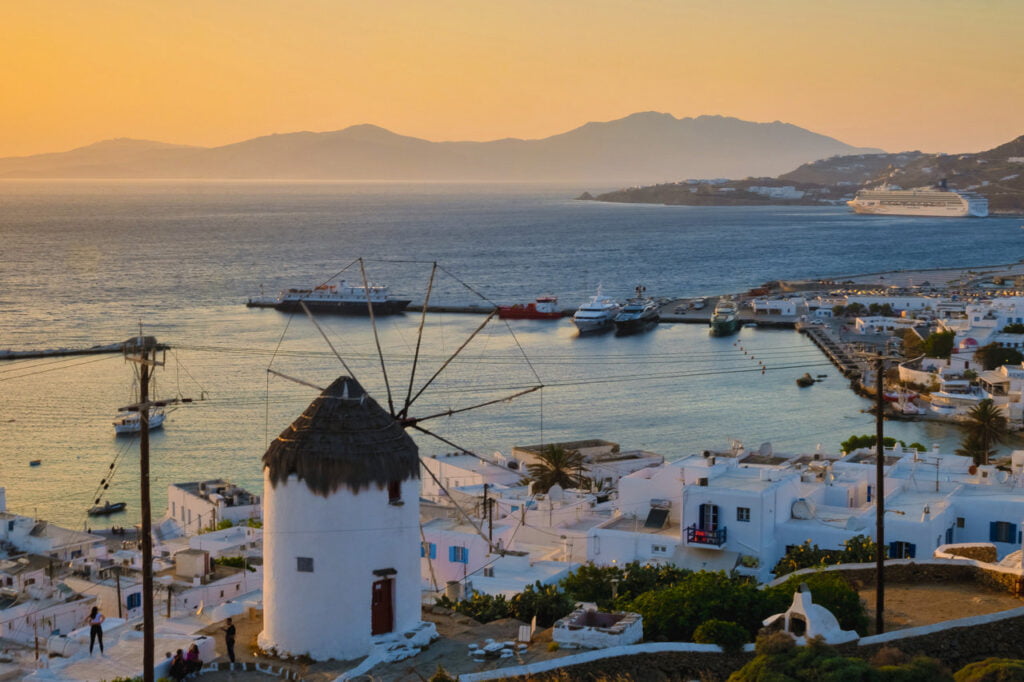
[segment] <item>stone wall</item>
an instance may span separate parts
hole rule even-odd
[[[991,564],[995,564],[998,556],[996,548],[992,543],[970,543],[969,544],[949,545],[945,547],[945,554]]]

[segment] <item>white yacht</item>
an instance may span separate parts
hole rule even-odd
[[[120,411],[113,423],[116,434],[132,434],[141,432],[142,425],[139,411]],[[166,414],[163,406],[153,406],[149,412],[148,425],[150,430],[161,428],[166,418]]]
[[[612,298],[603,296],[599,287],[596,295],[579,307],[572,317],[574,323],[581,334],[609,329],[613,326],[614,317],[622,310],[620,304]]]

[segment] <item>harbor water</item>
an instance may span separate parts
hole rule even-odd
[[[256,491],[263,485],[260,458],[268,443],[302,411],[321,387],[341,373],[352,372],[381,404],[405,404],[421,318],[416,311],[376,320],[385,361],[381,368],[369,319],[319,317],[320,330],[304,317],[244,307],[246,297],[288,286],[317,284],[336,274],[361,284],[358,257],[364,257],[367,277],[421,303],[434,261],[438,262],[431,302],[486,307],[555,293],[564,307],[574,307],[597,290],[623,299],[640,283],[654,296],[696,296],[749,289],[769,280],[826,277],[885,270],[982,265],[1007,261],[1007,244],[1022,239],[1017,219],[914,219],[853,216],[844,207],[698,208],[573,202],[582,187],[391,184],[216,182],[7,182],[0,183],[0,349],[81,347],[121,340],[142,331],[172,346],[157,373],[157,396],[195,400],[173,411],[152,439],[154,508],[162,511],[168,483],[221,476]],[[866,404],[806,338],[792,331],[744,328],[734,337],[711,338],[703,325],[662,325],[642,335],[579,337],[569,321],[491,321],[433,381],[435,372],[484,320],[484,315],[427,314],[412,395],[429,382],[410,410],[433,435],[415,434],[425,456],[464,448],[483,453],[539,442],[600,438],[674,458],[738,441],[753,448],[768,440],[778,452],[837,450],[840,440],[874,429]],[[0,478],[10,509],[75,527],[91,524],[129,525],[138,519],[138,440],[114,434],[111,423],[117,408],[133,401],[133,366],[116,354],[13,361],[0,363]],[[945,424],[887,423],[887,433],[910,442],[956,444],[958,432]],[[128,511],[105,520],[84,517],[96,499],[128,502]],[[539,385],[545,389],[451,416],[447,414]],[[794,380],[805,372],[826,376],[812,387],[800,389]]]

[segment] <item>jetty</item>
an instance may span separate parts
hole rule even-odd
[[[126,344],[135,343],[134,338],[126,341],[103,345],[99,345],[83,348],[69,348],[65,347],[49,349],[23,350],[0,349],[0,361],[69,356],[97,354],[124,353]],[[156,349],[165,350],[170,347],[161,343]]]
[[[796,325],[797,331],[804,334],[823,351],[830,360],[846,378],[857,379],[861,377],[862,373],[861,367],[848,352],[845,345],[833,339],[830,333],[824,327],[810,325],[799,321]]]

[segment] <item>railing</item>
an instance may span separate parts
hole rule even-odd
[[[724,526],[713,530],[700,528],[695,524],[686,528],[687,535],[686,539],[688,544],[704,545],[717,547],[721,547],[726,543],[727,535],[727,530]]]

